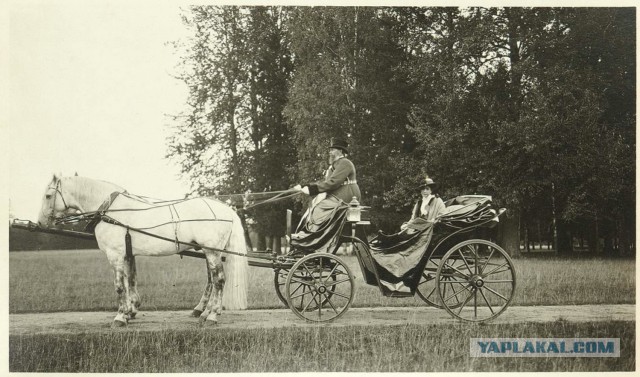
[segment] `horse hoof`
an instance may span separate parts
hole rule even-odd
[[[202,311],[198,310],[196,310],[194,309],[191,314],[192,317],[200,317],[202,313]]]
[[[127,326],[127,323],[122,321],[116,320],[115,319],[112,323],[112,328],[124,327]]]
[[[206,320],[201,320],[201,325],[204,326],[214,326],[218,325],[218,321],[216,320],[212,320],[204,319]]]
[[[129,319],[135,319],[135,318],[137,314],[137,312],[133,312],[129,314]]]

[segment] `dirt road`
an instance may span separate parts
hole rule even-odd
[[[216,328],[246,329],[257,328],[274,328],[285,327],[296,328],[322,326],[327,327],[380,325],[459,323],[444,310],[426,307],[352,308],[339,319],[331,323],[319,325],[302,321],[287,309],[232,311],[224,311]],[[561,320],[575,322],[620,320],[625,321],[636,321],[635,305],[581,305],[579,306],[547,306],[511,307],[490,323],[547,322]],[[55,313],[11,314],[9,320],[10,324],[9,329],[10,335],[79,333],[111,331],[110,325],[115,313],[109,312],[63,312]],[[125,330],[148,331],[163,329],[172,330],[195,328],[200,327],[197,319],[190,317],[190,311],[153,311],[140,312],[135,320],[130,321]]]

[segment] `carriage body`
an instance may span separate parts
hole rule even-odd
[[[477,322],[493,319],[506,310],[515,292],[515,269],[509,255],[493,241],[497,219],[505,210],[494,210],[491,205],[491,198],[486,196],[461,196],[446,203],[452,210],[433,225],[433,233],[428,242],[415,248],[417,262],[401,276],[395,276],[374,257],[374,252],[367,238],[369,221],[346,222],[337,247],[333,250],[333,254],[324,253],[307,255],[290,268],[276,271],[275,284],[280,298],[300,317],[310,321],[321,322],[334,319],[345,313],[353,297],[354,281],[342,278],[351,274],[345,263],[335,255],[340,247],[350,244],[359,264],[365,283],[379,288],[382,295],[390,297],[411,297],[417,295],[430,306],[446,309],[453,317],[466,321]],[[348,288],[343,292],[330,291],[338,286],[337,281]],[[332,305],[336,299],[346,301],[341,305]],[[306,303],[299,299],[305,296],[313,296]],[[471,210],[459,210],[460,206],[472,206]]]

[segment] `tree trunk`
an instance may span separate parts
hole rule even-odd
[[[590,225],[589,229],[592,230],[587,233],[587,249],[590,255],[591,254],[596,254],[597,252],[598,237],[597,232],[597,226],[595,221],[593,221]]]
[[[558,252],[558,225],[556,209],[555,190],[555,184],[553,183],[552,182],[551,186],[552,216],[552,243],[556,250],[556,255]]]
[[[510,256],[519,256],[520,254],[519,220],[519,216],[517,214],[510,216],[502,216],[498,233],[498,242]]]
[[[565,254],[571,252],[572,247],[571,242],[571,235],[568,228],[567,224],[564,223],[564,221],[557,221],[556,226],[557,224],[557,235],[556,252],[559,254]]]
[[[256,245],[256,250],[261,251],[267,250],[266,249],[266,245],[265,238],[264,234],[260,233],[258,233],[258,235]]]
[[[525,250],[528,254],[531,251],[530,246],[529,228],[526,224],[524,227],[524,244]]]

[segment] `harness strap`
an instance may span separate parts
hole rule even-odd
[[[148,232],[140,229],[130,227],[112,218],[107,215],[102,215],[102,221],[114,225],[120,226],[132,231],[136,232],[152,237],[170,242],[177,242],[181,245],[191,246],[189,247],[204,249],[214,251],[246,257],[246,254],[220,249],[208,247],[194,243],[179,241]]]
[[[125,237],[125,260],[129,261],[133,257],[132,250],[132,246],[131,237],[129,231],[129,227],[127,227],[127,231]]]
[[[174,228],[175,242],[176,252],[179,252],[179,246],[178,234],[178,230],[180,223],[180,221],[178,213],[175,207],[173,204],[169,206],[169,210],[172,220],[174,224]],[[174,216],[174,211],[175,213],[175,219]]]

